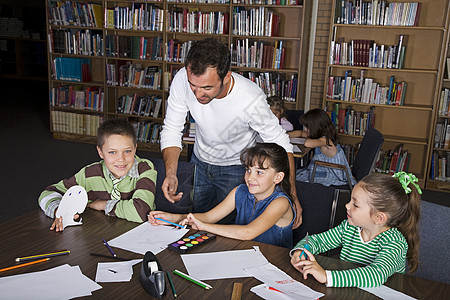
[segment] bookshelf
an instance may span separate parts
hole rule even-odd
[[[328,52],[329,56],[325,80],[325,90],[323,100],[323,106],[337,123],[341,144],[355,145],[360,142],[367,126],[373,126],[386,137],[380,154],[386,156],[387,165],[383,168],[381,159],[378,171],[406,169],[418,176],[420,185],[424,187],[427,181],[433,140],[432,136],[445,54],[445,47],[448,36],[448,20],[449,0],[424,0],[414,3],[407,1],[356,1],[355,7],[351,8],[346,1],[336,0],[333,5]],[[395,157],[395,151],[401,150],[399,158],[403,152],[405,159],[402,165],[390,166],[387,157],[391,154]]]
[[[449,103],[450,81],[449,71],[450,63],[450,51],[448,51],[450,45],[446,44],[444,65],[442,68],[440,83],[440,93],[437,100],[437,105],[435,113],[435,118],[433,122],[433,133],[434,141],[431,145],[432,150],[430,151],[428,175],[426,187],[433,190],[450,192],[450,125]],[[447,43],[449,43],[449,33],[447,33]]]
[[[137,127],[140,149],[159,151],[159,133],[165,114],[165,109],[171,80],[177,71],[184,66],[184,59],[192,41],[214,36],[227,44],[232,52],[232,70],[250,78],[270,95],[277,94],[284,98],[288,109],[300,109],[302,105],[305,68],[302,53],[307,45],[304,39],[309,17],[308,8],[303,5],[303,1],[282,0],[269,4],[253,1],[227,0],[197,1],[206,3],[198,3],[168,0],[154,1],[114,1],[110,0],[66,1],[47,0],[48,65],[50,98],[51,128],[54,138],[95,142],[95,127],[104,119],[126,117]]]

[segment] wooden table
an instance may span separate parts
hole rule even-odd
[[[72,266],[79,265],[84,275],[94,280],[98,262],[110,262],[114,261],[106,258],[91,256],[90,252],[110,254],[102,242],[102,238],[110,240],[130,230],[139,224],[120,219],[107,217],[101,212],[88,209],[83,215],[83,225],[70,227],[59,233],[49,230],[52,220],[44,215],[39,209],[1,224],[0,251],[0,268],[13,265],[16,257],[52,252],[59,250],[68,249],[72,252],[68,255],[54,257],[48,262],[21,268],[0,273],[1,277],[48,269],[68,263]],[[241,241],[217,236],[217,240],[204,245],[193,251],[193,253],[222,251],[237,249],[250,249],[257,244],[266,258],[273,264],[284,271],[295,279],[326,295],[320,299],[379,299],[373,295],[357,288],[327,288],[312,278],[305,280],[290,264],[289,249],[251,241]],[[172,277],[179,299],[230,299],[234,282],[243,282],[242,299],[261,299],[249,289],[261,283],[253,277],[205,281],[214,287],[210,290],[206,290],[175,275]],[[440,283],[405,275],[395,274],[387,281],[386,285],[420,299],[443,299],[450,295],[450,285]],[[142,287],[140,281],[140,270],[141,264],[135,264],[134,273],[130,282],[113,283],[99,283],[103,288],[94,292],[91,298],[102,299],[144,299],[149,297]],[[156,256],[166,272],[175,269],[185,272],[186,270],[179,254],[166,249]],[[335,259],[319,255],[318,259],[324,268],[333,269],[342,269],[347,268],[352,265]],[[113,249],[119,257],[132,258],[142,258],[142,255],[115,248]],[[163,299],[174,299],[168,283],[167,291]]]

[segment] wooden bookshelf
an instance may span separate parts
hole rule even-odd
[[[449,0],[419,0],[420,12],[416,23],[407,24],[408,14],[403,20],[398,18],[398,23],[385,23],[387,19],[379,15],[387,16],[377,11],[378,17],[373,21],[369,18],[365,19],[363,15],[356,14],[356,19],[342,22],[341,16],[343,12],[341,0],[335,0],[332,11],[328,52],[329,56],[325,80],[325,90],[323,98],[323,107],[339,120],[337,107],[344,110],[344,117],[346,112],[361,111],[363,115],[371,109],[375,114],[373,126],[386,137],[381,151],[394,150],[399,144],[403,144],[402,150],[410,154],[410,162],[408,170],[417,176],[423,188],[427,182],[432,152],[434,125],[446,51],[442,45],[447,45]],[[350,123],[340,134],[340,144],[355,144],[361,141],[363,130],[358,135],[346,131],[352,128]],[[380,5],[384,2],[388,6],[394,4],[412,11],[411,1],[396,0],[398,1],[377,1]],[[401,36],[403,36],[404,56],[400,57],[400,69],[396,62],[397,55],[394,49],[399,48]],[[391,75],[394,82],[406,87],[401,104],[402,91],[397,91],[391,83]],[[350,91],[346,94],[338,91],[346,83],[350,83]],[[388,65],[389,50],[392,46],[394,64]],[[376,48],[379,54],[374,56],[370,50]],[[336,47],[342,47],[344,51],[336,53]],[[373,86],[364,92],[364,84]],[[393,91],[395,92],[390,101],[386,100]],[[375,3],[370,1],[363,5]],[[383,61],[383,53],[387,59]],[[342,77],[345,83],[341,84]]]
[[[187,52],[188,42],[211,36],[218,38],[234,50],[232,70],[248,76],[252,75],[257,79],[284,80],[290,89],[290,95],[285,94],[286,105],[287,109],[302,109],[305,80],[305,44],[304,38],[309,22],[309,8],[303,4],[305,0],[296,5],[240,4],[235,0],[204,3],[177,2],[168,0],[154,1],[114,1],[110,0],[84,1],[68,1],[72,7],[92,8],[93,16],[100,18],[94,21],[88,18],[73,18],[74,22],[60,18],[70,18],[71,13],[65,17],[57,13],[59,1],[47,0],[47,30],[49,42],[48,61],[50,100],[50,111],[67,113],[73,119],[64,122],[79,122],[68,126],[82,126],[85,133],[91,124],[88,116],[94,116],[98,122],[111,118],[126,117],[132,122],[141,124],[142,132],[146,134],[145,129],[154,135],[147,139],[140,139],[145,148],[152,151],[159,151],[159,131],[164,118],[170,83],[176,71],[184,66],[183,53]],[[234,17],[237,11],[258,11],[266,16],[272,15],[273,20],[279,20],[279,26],[269,28],[278,31],[277,35],[267,33],[268,28],[260,26],[263,32],[258,32],[255,25],[254,32],[233,31]],[[248,49],[255,45],[262,51],[273,47],[284,48],[283,63],[281,63],[281,55],[275,59],[267,58],[265,66],[257,64],[258,54],[252,65],[251,57],[248,63],[236,62],[236,44],[248,43]],[[149,106],[148,112],[125,114],[118,111],[119,101],[130,98],[143,99],[161,99],[160,109],[155,111],[155,106]],[[222,17],[213,31],[207,25],[200,29],[191,27],[181,28],[188,22],[174,26],[174,21],[189,15],[194,16],[194,12],[209,16]],[[88,60],[83,64],[90,66],[90,81],[75,82],[64,80],[63,70],[76,60]],[[53,117],[54,112],[51,116],[51,128],[54,138],[93,141],[91,136],[82,137],[77,130],[61,132],[58,120]],[[160,83],[149,88],[133,76],[143,70],[149,81]],[[142,19],[145,24],[135,23],[134,9],[138,12],[145,11],[155,15],[155,22],[146,22],[146,14],[136,14],[136,20]],[[86,100],[88,108],[80,107],[83,92],[93,96],[93,103]],[[91,39],[91,51],[77,49],[87,39]],[[114,19],[114,15],[127,13],[127,7],[130,19]],[[68,100],[70,96],[74,99],[79,96],[79,102]],[[149,51],[142,51],[146,42]],[[179,51],[171,51],[172,47],[179,47]],[[145,128],[145,124],[151,124],[151,129]],[[131,71],[133,77],[128,77]],[[56,68],[63,65],[63,69]]]

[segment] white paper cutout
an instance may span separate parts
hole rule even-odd
[[[56,217],[62,217],[63,225],[63,230],[66,226],[77,225],[81,225],[82,217],[77,222],[73,219],[75,214],[81,214],[85,210],[87,203],[88,199],[86,190],[81,186],[75,185],[68,189],[64,195],[56,212]]]

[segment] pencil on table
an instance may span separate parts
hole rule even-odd
[[[46,258],[42,259],[26,263],[13,266],[1,269],[0,268],[0,272],[6,271],[31,265],[43,262],[50,260],[50,258]]]
[[[180,271],[176,270],[174,270],[173,273],[179,276],[196,284],[206,289],[211,289],[212,287],[212,286],[203,282],[188,275]]]
[[[70,254],[70,250],[63,250],[59,251],[50,253],[34,255],[33,256],[19,257],[14,260],[17,262],[19,262],[29,260],[40,259],[45,258],[62,255],[69,254]]]

